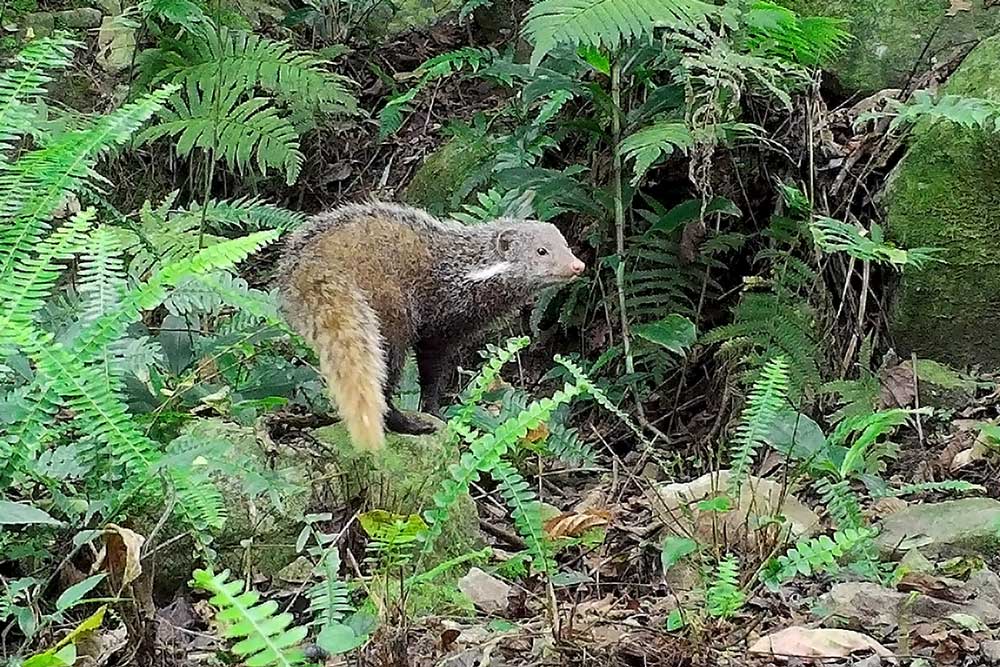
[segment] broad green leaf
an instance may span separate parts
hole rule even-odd
[[[77,657],[77,651],[74,644],[70,644],[58,650],[52,649],[40,654],[35,655],[27,659],[22,665],[22,667],[69,667],[75,664]]]
[[[732,509],[733,505],[731,499],[725,495],[720,495],[710,499],[703,500],[697,503],[697,507],[700,511],[721,512],[726,512]]]
[[[367,641],[368,637],[364,635],[358,636],[350,626],[338,623],[327,625],[317,636],[317,645],[331,655],[337,655],[346,653],[359,647]]]
[[[666,622],[666,627],[667,631],[676,631],[686,626],[686,621],[682,612],[679,608],[671,611]]]
[[[689,538],[676,536],[669,536],[664,541],[661,547],[661,563],[664,575],[678,562],[686,556],[697,550],[697,543],[693,540]]]
[[[56,609],[59,611],[64,611],[72,607],[78,603],[106,577],[106,573],[101,573],[87,578],[65,590],[59,597],[56,602]]]
[[[657,220],[647,233],[655,231],[669,232],[699,218],[701,214],[701,201],[697,199],[689,199],[675,206]],[[731,216],[741,216],[741,211],[732,201],[724,197],[714,197],[706,206],[704,215],[717,214]]]
[[[61,525],[61,522],[53,518],[46,512],[31,505],[9,501],[0,501],[0,525],[35,525],[39,524],[50,525]]]
[[[656,322],[638,326],[634,330],[635,334],[644,339],[662,346],[672,352],[681,355],[697,340],[697,333],[696,326],[687,318],[677,314],[671,314]]]

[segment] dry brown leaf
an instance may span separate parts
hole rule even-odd
[[[911,362],[905,361],[879,374],[881,385],[880,392],[880,404],[886,408],[893,408],[897,407],[904,408],[912,405],[916,397],[916,382]]]
[[[945,15],[950,17],[956,15],[960,12],[967,12],[972,10],[972,6],[970,0],[951,0],[950,6]]]
[[[549,434],[549,430],[545,422],[541,423],[535,428],[529,430],[523,439],[524,442],[531,444],[537,443],[546,439]]]
[[[872,518],[882,518],[893,514],[906,508],[908,504],[905,500],[895,497],[884,497],[879,499],[872,505]]]
[[[129,529],[113,524],[109,524],[105,527],[104,538],[106,553],[106,562],[115,587],[120,590],[132,583],[142,574],[141,557],[142,546],[145,542],[145,537]]]
[[[960,602],[969,598],[970,594],[953,583],[941,578],[927,573],[910,571],[904,574],[897,584],[897,590],[904,592],[919,592],[935,598],[955,602]]]
[[[750,647],[749,653],[772,655],[778,657],[820,658],[845,658],[856,652],[872,651],[885,658],[892,658],[892,653],[872,638],[861,633],[848,630],[819,628],[815,629],[793,626],[761,638]]]
[[[592,509],[582,513],[569,512],[560,514],[546,521],[544,525],[545,532],[553,539],[561,537],[578,537],[588,530],[595,527],[608,524],[611,517],[610,511]]]

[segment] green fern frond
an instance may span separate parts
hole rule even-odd
[[[294,106],[305,107],[316,107],[322,110],[343,113],[357,112],[356,100],[348,90],[349,80],[325,70],[323,61],[311,54],[296,50],[287,42],[271,40],[256,33],[222,27],[217,29],[212,27],[207,30],[204,39],[194,40],[189,49],[183,53],[183,63],[165,67],[160,74],[159,79],[183,84],[188,90],[192,84],[199,85],[206,94],[220,80],[238,95],[260,88]]]
[[[784,357],[778,356],[766,363],[762,370],[749,395],[734,437],[731,454],[730,496],[739,498],[742,486],[748,478],[757,450],[766,443],[766,438],[772,429],[779,411],[786,406],[790,384],[788,372],[788,364]]]
[[[333,547],[325,553],[319,566],[320,576],[320,581],[307,591],[307,596],[309,600],[309,612],[313,618],[311,624],[323,628],[341,622],[346,615],[354,611],[353,607],[350,602],[350,595],[347,585],[339,579],[340,559],[338,547]]]
[[[993,100],[952,94],[935,97],[929,90],[919,90],[914,92],[910,100],[905,103],[895,102],[896,115],[890,126],[894,129],[906,124],[914,124],[920,122],[934,122],[941,121],[955,124],[969,129],[976,128],[991,132],[1000,131],[1000,104]]]
[[[664,27],[679,30],[690,30],[701,24],[705,17],[717,11],[712,5],[695,0],[542,0],[531,7],[526,17],[524,34],[534,45],[530,63],[533,68],[537,67],[544,56],[559,45],[585,46],[615,50],[625,41],[651,38],[655,28]]]
[[[705,601],[707,610],[710,616],[717,618],[730,618],[741,609],[746,601],[746,595],[739,585],[740,569],[740,563],[738,557],[728,553],[718,563],[714,577],[707,589]]]
[[[827,478],[821,478],[815,483],[821,499],[836,527],[841,530],[854,529],[861,529],[864,525],[864,520],[859,499],[851,487],[849,480],[844,479],[834,482]]]
[[[651,167],[665,157],[669,157],[676,149],[685,155],[694,143],[691,133],[683,122],[675,122],[663,121],[641,129],[624,138],[621,143],[620,149],[624,159],[635,161],[631,185],[636,186]]]
[[[799,575],[808,576],[830,571],[837,567],[840,560],[870,545],[876,531],[866,528],[848,528],[835,532],[832,539],[826,535],[799,541],[784,554],[777,557],[767,564],[761,573],[760,578],[771,590],[776,590],[780,584],[791,580]]]
[[[923,493],[932,492],[936,493],[945,492],[960,494],[967,493],[986,493],[986,488],[980,485],[960,480],[944,480],[940,481],[933,481],[910,484],[896,489],[889,489],[887,495],[893,497],[899,497]]]
[[[243,172],[255,167],[265,176],[270,168],[284,171],[287,184],[291,185],[297,180],[304,158],[300,150],[298,132],[290,121],[279,113],[268,98],[256,97],[241,100],[241,91],[212,79],[199,85],[189,79],[182,95],[174,95],[170,101],[170,109],[161,113],[161,122],[145,131],[138,137],[141,142],[150,142],[165,136],[178,137],[174,148],[179,156],[185,157],[196,147],[226,162],[232,169]]]
[[[51,71],[63,69],[72,59],[72,49],[79,46],[79,42],[72,40],[66,33],[58,32],[50,36],[33,40],[14,56],[14,67],[7,67],[0,74],[0,166],[6,162],[5,152],[10,150],[25,132],[31,129],[37,112],[27,103],[29,99],[45,94],[44,85],[52,81]]]
[[[873,223],[870,230],[865,234],[856,226],[824,216],[818,216],[809,224],[816,246],[828,253],[842,252],[857,259],[890,265],[898,269],[909,265],[919,270],[929,263],[942,261],[936,256],[941,249],[929,248],[917,248],[906,250],[895,246],[884,240],[884,236],[880,225]]]
[[[271,204],[258,197],[242,197],[231,201],[211,199],[206,205],[194,201],[184,212],[188,215],[205,216],[206,222],[220,229],[252,231],[270,229],[285,232],[293,230],[305,222],[306,218],[305,214]]]
[[[31,250],[37,246],[47,227],[47,221],[69,192],[77,191],[97,178],[93,168],[99,158],[111,149],[128,141],[138,129],[156,113],[176,89],[165,87],[98,119],[87,129],[69,132],[44,148],[24,154],[0,174],[0,285],[10,280],[15,267],[29,259]]]
[[[513,523],[524,539],[536,570],[550,575],[557,569],[553,556],[554,549],[543,528],[540,503],[530,485],[511,464],[505,461],[501,461],[488,472],[498,483],[501,494],[512,511]]]
[[[229,569],[217,575],[210,570],[194,570],[191,585],[212,594],[208,602],[218,610],[216,618],[223,629],[222,634],[225,638],[239,640],[230,648],[234,655],[245,660],[247,665],[254,667],[292,667],[308,663],[305,654],[299,646],[307,634],[307,627],[292,625],[293,617],[289,612],[277,614],[278,603],[270,600],[261,602],[261,595],[251,588],[245,590],[243,582],[239,580],[229,581]]]
[[[0,282],[0,302],[3,306],[0,316],[0,343],[10,342],[10,337],[15,336],[17,331],[31,326],[36,314],[44,305],[59,277],[62,269],[56,262],[67,259],[82,248],[87,240],[87,234],[97,213],[92,209],[88,209],[77,214],[69,221],[53,232],[33,250],[23,253],[17,267],[6,280]]]
[[[380,139],[384,139],[398,131],[402,126],[404,119],[403,115],[409,111],[409,105],[419,92],[432,82],[459,72],[466,69],[475,72],[495,59],[497,54],[493,48],[464,47],[434,57],[421,64],[413,74],[418,78],[417,83],[407,90],[392,96],[379,113],[379,131]]]
[[[756,1],[743,18],[747,34],[745,41],[747,47],[753,51],[776,55],[784,59],[808,66],[818,66],[838,55],[852,38],[843,27],[844,21],[825,17],[814,17],[800,18],[793,11],[769,1]]]

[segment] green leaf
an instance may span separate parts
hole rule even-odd
[[[781,454],[800,460],[808,460],[818,464],[820,458],[826,459],[826,455],[820,455],[826,448],[826,437],[818,424],[808,416],[789,409],[782,409],[776,414],[764,439],[768,444]]]
[[[0,525],[36,525],[40,524],[51,525],[61,525],[61,522],[53,518],[46,512],[31,505],[16,502],[0,500]]]
[[[661,566],[665,575],[675,564],[688,555],[696,551],[698,546],[696,542],[690,538],[675,536],[670,536],[665,539],[661,547]]]
[[[583,46],[578,49],[578,53],[595,71],[610,77],[610,60],[607,54],[592,46]]]
[[[683,613],[681,609],[677,608],[670,612],[666,622],[666,627],[667,631],[675,631],[681,629],[686,626],[686,621]]]
[[[346,624],[335,623],[326,626],[317,637],[317,645],[333,656],[346,653],[359,647],[367,641],[368,637],[364,635],[356,635],[353,629]]]
[[[69,644],[58,650],[53,649],[40,654],[34,655],[23,662],[22,667],[69,667],[75,664],[77,657],[77,651],[74,644]]]
[[[726,512],[732,509],[733,505],[731,499],[725,495],[720,495],[710,499],[703,500],[697,503],[697,507],[700,511],[719,512]]]
[[[56,609],[63,612],[77,604],[106,577],[106,573],[101,573],[87,578],[65,590],[58,598],[56,602]]]
[[[697,340],[697,332],[695,324],[685,317],[678,314],[671,314],[656,322],[635,327],[634,333],[644,339],[662,346],[672,352],[681,355]]]
[[[701,217],[701,199],[689,199],[675,206],[659,218],[652,226],[649,231],[669,232]],[[709,201],[705,208],[705,216],[712,214],[717,214],[736,217],[742,215],[741,211],[730,199],[723,197],[716,197]]]

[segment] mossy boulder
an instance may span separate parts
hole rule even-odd
[[[890,237],[904,247],[937,247],[943,250],[940,257],[948,263],[904,272],[893,307],[892,333],[904,357],[912,352],[960,367],[978,363],[994,368],[1000,367],[1000,342],[994,334],[1000,324],[1000,233],[1000,146],[995,135],[946,123],[938,123],[915,129],[909,150],[890,178],[886,198],[887,229]],[[1000,37],[991,38],[976,47],[943,87],[944,93],[983,97],[1000,102]]]
[[[876,540],[881,551],[888,556],[900,557],[911,549],[917,549],[930,559],[941,559],[959,556],[975,556],[990,557],[1000,552],[1000,501],[989,498],[966,498],[937,503],[915,504],[888,516],[882,521],[881,530]]]
[[[971,44],[1000,32],[1000,12],[984,7],[983,0],[970,0],[968,10],[952,12],[952,0],[778,0],[802,16],[825,16],[844,19],[846,28],[855,38],[843,54],[828,68],[840,84],[850,91],[874,92],[886,88],[903,87],[913,73],[926,70],[930,65],[928,58]]]
[[[293,450],[269,447],[259,439],[254,429],[217,419],[206,419],[193,422],[181,434],[201,443],[217,443],[222,460],[217,465],[233,468],[216,476],[215,482],[224,499],[226,518],[222,529],[212,536],[211,548],[215,551],[220,565],[243,573],[249,563],[255,573],[271,577],[296,558],[294,546],[304,514],[309,510],[313,493],[313,480],[320,475],[313,463]],[[155,583],[157,590],[170,593],[187,581],[196,563],[192,539],[179,541],[157,552]],[[136,521],[136,529],[146,536],[159,519],[159,507]],[[160,535],[168,537],[184,533],[188,529],[175,514]]]
[[[450,464],[459,457],[439,435],[411,436],[387,434],[386,449],[375,456],[355,451],[342,425],[317,429],[312,434],[316,441],[313,447],[286,448],[258,435],[264,431],[214,419],[194,421],[183,433],[196,442],[221,443],[223,473],[215,481],[224,498],[227,516],[224,526],[213,537],[211,548],[215,551],[220,565],[244,574],[249,566],[254,574],[267,577],[288,576],[288,566],[297,560],[295,545],[306,513],[325,512],[348,505],[365,509],[383,509],[402,514],[418,513],[429,505]],[[427,565],[482,547],[475,503],[467,493],[460,497]],[[155,582],[158,591],[169,594],[187,581],[196,562],[191,540],[181,540],[157,553]],[[163,508],[157,508],[135,521],[136,529],[146,536],[158,521]],[[164,536],[183,534],[187,528],[174,518],[160,534]]]
[[[337,468],[343,472],[340,480],[342,496],[360,501],[361,510],[380,509],[402,515],[417,514],[433,506],[433,498],[448,475],[448,467],[458,461],[458,451],[437,434],[422,436],[403,436],[387,433],[385,450],[374,456],[355,450],[342,423],[312,431],[312,436],[329,450]],[[483,547],[476,506],[469,493],[464,493],[452,508],[449,519],[436,543],[434,561],[461,555]]]
[[[491,154],[491,149],[486,139],[459,135],[449,140],[428,156],[409,182],[403,194],[403,200],[408,204],[425,209],[435,215],[446,215],[457,209],[461,202],[462,196],[461,188],[473,173]]]

